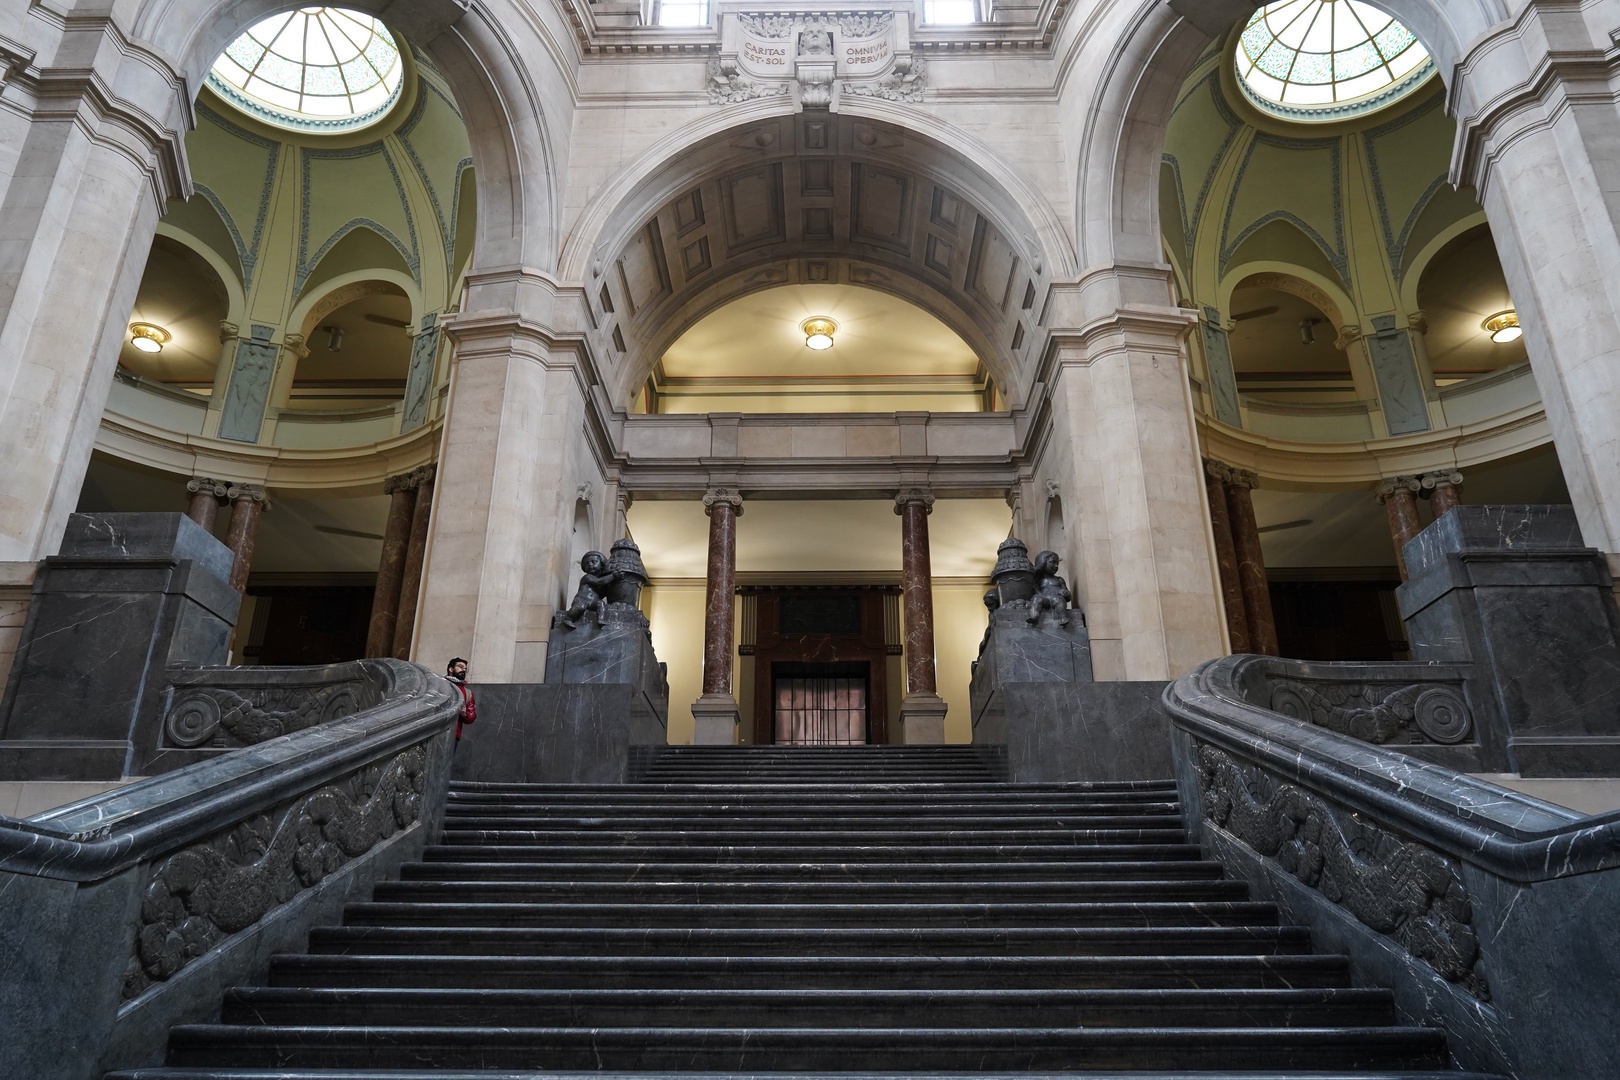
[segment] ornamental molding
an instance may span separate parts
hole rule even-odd
[[[1371,820],[1253,766],[1242,765],[1224,750],[1202,743],[1197,747],[1196,770],[1204,818],[1213,829],[1247,846],[1267,862],[1277,866],[1481,1002],[1490,1002],[1468,888],[1455,861],[1438,851],[1374,824]]]
[[[707,67],[707,91],[712,104],[730,104],[793,93],[801,109],[829,109],[842,93],[901,102],[922,101],[926,87],[925,66],[912,52],[910,17],[898,18],[892,10],[832,14],[722,13],[720,51]]]

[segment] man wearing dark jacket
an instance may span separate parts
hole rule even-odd
[[[463,658],[456,657],[450,660],[447,666],[446,679],[459,690],[463,698],[463,706],[457,721],[456,736],[457,743],[461,739],[463,725],[473,723],[476,719],[476,704],[472,690],[467,684],[468,662]]]

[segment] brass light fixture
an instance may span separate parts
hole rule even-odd
[[[1482,323],[1483,327],[1490,335],[1492,340],[1497,343],[1509,343],[1522,336],[1522,330],[1515,310],[1509,309],[1491,316]]]
[[[131,345],[139,351],[155,354],[161,352],[163,345],[170,341],[172,336],[167,330],[152,324],[139,322],[130,324]]]
[[[830,348],[834,345],[833,336],[837,329],[837,322],[823,315],[807,319],[801,323],[800,329],[806,336],[806,347],[819,351]]]

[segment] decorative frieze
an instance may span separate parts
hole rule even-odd
[[[713,104],[732,104],[797,91],[798,103],[805,109],[829,108],[837,92],[913,103],[922,99],[925,86],[924,64],[911,54],[908,21],[896,19],[892,12],[787,15],[756,13],[722,15],[722,52],[707,65],[708,95]]]
[[[247,929],[272,911],[419,819],[427,760],[427,749],[419,743],[385,762],[370,765],[273,810],[242,821],[167,858],[155,868],[145,894],[123,991],[125,1000],[135,998],[154,984],[167,981],[229,937]]]
[[[1204,817],[1211,825],[1240,841],[1372,929],[1398,943],[1406,952],[1479,1000],[1490,1001],[1489,987],[1483,972],[1469,893],[1457,866],[1444,854],[1372,824],[1368,819],[1253,767],[1244,767],[1224,751],[1203,743],[1198,748],[1198,780]]]

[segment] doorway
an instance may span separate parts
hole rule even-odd
[[[771,691],[774,742],[778,745],[820,746],[825,745],[865,745],[868,741],[869,708],[871,681],[869,663],[791,663],[777,662],[772,664]]]

